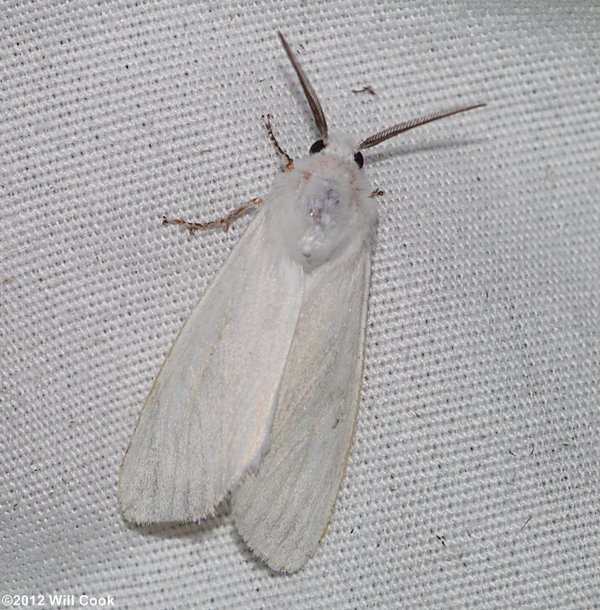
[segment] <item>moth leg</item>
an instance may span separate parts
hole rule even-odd
[[[184,225],[192,235],[198,230],[212,229],[218,227],[224,227],[227,232],[231,223],[250,209],[262,205],[264,201],[260,198],[254,198],[228,213],[226,216],[215,220],[202,223],[192,222],[176,218],[169,218],[163,215],[163,225],[171,224],[174,225]]]
[[[263,114],[263,120],[269,137],[275,149],[280,156],[285,165],[284,171],[288,171],[293,169],[294,164],[293,160],[283,149],[278,142],[273,132],[272,127],[270,120],[271,116],[266,114],[266,118]]]

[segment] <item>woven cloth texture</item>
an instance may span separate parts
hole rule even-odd
[[[117,608],[581,608],[600,605],[600,204],[599,195],[600,139],[599,74],[600,10],[595,2],[348,1],[314,2],[3,2],[0,11],[0,500],[0,594],[113,596]],[[254,559],[237,536],[228,508],[203,524],[134,527],[122,520],[116,490],[120,463],[146,395],[180,327],[247,225],[248,215],[230,228],[190,236],[181,228],[160,226],[163,213],[202,221],[218,217],[252,197],[264,195],[280,166],[260,118],[269,112],[281,143],[295,159],[305,155],[318,134],[300,87],[276,36],[284,31],[317,89],[331,126],[363,138],[394,123],[458,105],[486,102],[485,108],[415,130],[365,153],[365,169],[374,187],[384,189],[372,278],[365,374],[358,425],[345,480],[327,536],[306,568],[292,576],[275,575]]]

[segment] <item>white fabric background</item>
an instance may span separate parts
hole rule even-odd
[[[3,2],[0,11],[0,278],[1,530],[0,593],[114,595],[117,608],[386,608],[590,607],[600,602],[600,506],[599,399],[600,352],[599,52],[600,10],[582,2],[480,2],[388,1],[274,2],[258,0],[252,3]],[[384,189],[372,285],[365,381],[359,423],[346,478],[328,535],[304,571],[292,576],[275,576],[250,557],[226,513],[200,526],[132,527],[119,514],[116,489],[119,466],[144,398],[181,324],[247,224],[190,237],[178,229],[160,226],[163,213],[209,220],[266,191],[279,166],[259,117],[272,112],[277,135],[293,157],[304,156],[317,134],[298,83],[275,35],[284,30],[313,80],[332,126],[365,136],[398,121],[461,104],[487,101],[487,108],[420,129],[367,152],[365,167],[374,186]],[[351,93],[369,83],[378,96]]]

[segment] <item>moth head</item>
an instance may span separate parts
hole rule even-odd
[[[363,167],[364,161],[362,153],[356,149],[355,139],[352,136],[334,131],[328,134],[327,143],[322,138],[314,142],[309,151],[310,155],[322,154],[336,157],[344,161],[353,159],[354,163],[359,169]]]
[[[329,131],[325,115],[316,93],[299,61],[282,33],[278,32],[279,38],[286,52],[299,79],[309,105],[312,111],[317,127],[321,134],[321,138],[314,142],[310,149],[310,154],[315,155],[321,153],[334,144],[339,145],[339,137],[330,137]],[[394,125],[366,138],[357,145],[351,147],[348,153],[354,157],[354,161],[359,168],[363,167],[364,159],[361,151],[374,146],[384,141],[409,130],[434,121],[485,106],[486,104],[480,103],[473,105],[435,113]]]

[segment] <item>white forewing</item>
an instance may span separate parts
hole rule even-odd
[[[328,262],[305,276],[305,290],[301,309],[281,383],[270,440],[270,447],[257,472],[249,472],[233,495],[233,509],[238,530],[251,549],[276,571],[296,571],[312,556],[327,528],[344,473],[352,438],[359,401],[363,363],[365,329],[370,270],[370,252],[366,243],[363,248]]]
[[[302,275],[299,267],[288,262],[269,240],[266,210],[260,210],[209,289],[192,312],[176,340],[156,380],[144,407],[122,465],[119,483],[119,497],[124,516],[138,523],[198,520],[212,512],[250,465],[258,465],[261,455],[267,448],[274,406],[302,299]]]

